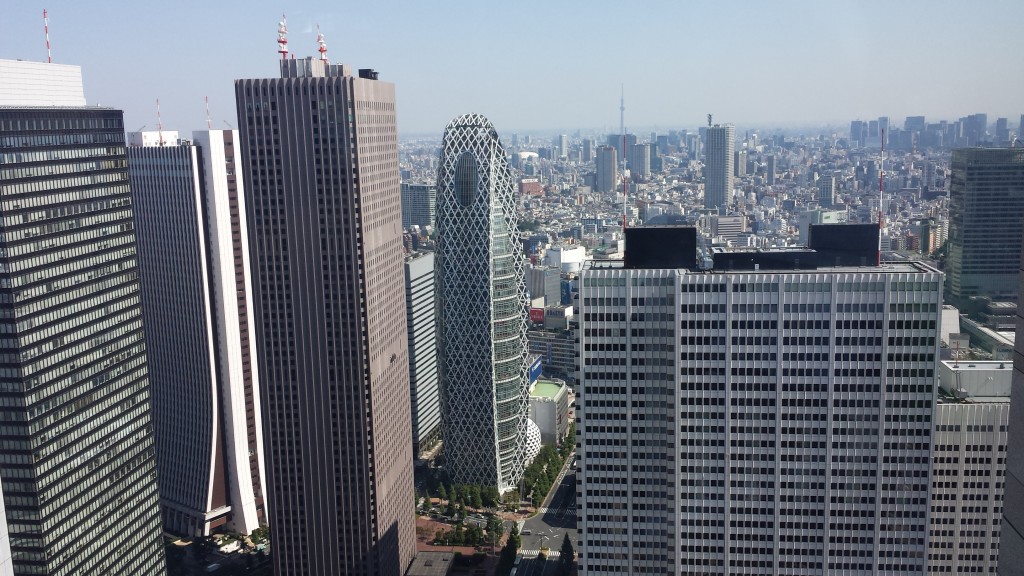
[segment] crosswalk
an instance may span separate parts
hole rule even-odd
[[[563,509],[558,508],[544,507],[539,508],[539,513],[542,514],[552,513],[557,515],[568,516],[577,516],[577,508],[575,506]]]
[[[525,557],[533,558],[538,556],[541,550],[519,550],[519,554]],[[547,559],[554,559],[560,557],[560,551],[550,551],[546,552]]]

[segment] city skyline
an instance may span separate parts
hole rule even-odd
[[[396,3],[365,5],[351,15],[302,2],[274,3],[259,1],[239,11],[235,5],[136,6],[122,1],[110,2],[104,12],[66,1],[9,4],[5,11],[10,26],[0,47],[6,58],[47,61],[41,10],[48,8],[54,62],[80,65],[90,71],[85,80],[91,103],[124,108],[128,130],[157,126],[156,99],[160,99],[164,124],[186,132],[206,126],[204,97],[209,96],[212,122],[219,128],[236,125],[231,78],[271,76],[276,70],[276,25],[283,11],[288,16],[289,46],[296,59],[316,54],[316,25],[325,33],[330,61],[361,66],[371,61],[386,80],[400,85],[398,119],[401,135],[439,134],[448,119],[469,109],[483,114],[510,132],[577,127],[617,131],[620,87],[624,87],[627,129],[698,127],[707,113],[739,127],[834,124],[841,129],[849,119],[888,116],[897,120],[912,115],[950,119],[980,111],[1014,120],[1020,112],[1017,97],[1024,89],[1024,79],[1001,69],[992,54],[1006,47],[1024,13],[1024,3],[992,2],[966,9],[954,3],[907,2],[892,6],[876,1],[822,8],[803,1],[741,7],[695,6],[659,2],[642,11],[623,11],[606,2],[580,9],[529,2],[501,12],[503,26],[488,26],[495,11],[469,3],[451,3],[446,11],[424,5]],[[485,40],[507,53],[498,66],[489,60],[494,51],[467,51],[462,48]],[[955,24],[956,42],[943,41],[941,35],[903,33],[907,30],[946,30]],[[911,87],[927,95],[914,104],[901,96]],[[440,75],[451,88],[442,94],[433,89]],[[820,98],[822,79],[836,88]],[[472,80],[459,78],[472,68]]]

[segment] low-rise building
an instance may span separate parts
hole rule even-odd
[[[558,380],[539,379],[533,387],[530,397],[530,417],[540,430],[541,436],[541,443],[545,445],[558,445],[567,432],[569,424],[569,388],[564,381]]]

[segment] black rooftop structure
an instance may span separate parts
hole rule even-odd
[[[866,223],[862,224],[811,224],[809,228],[808,247],[818,253],[818,266],[877,266],[879,258],[879,246],[880,228],[877,223]]]
[[[808,247],[714,249],[711,253],[713,271],[788,270],[815,270],[819,267],[848,266],[878,266],[880,228],[877,223],[863,224],[823,224],[810,226]],[[629,228],[625,230],[626,243],[623,266],[628,269],[687,269],[693,271],[706,270],[698,264],[697,231],[693,226],[664,225]]]
[[[692,226],[665,225],[625,228],[625,243],[624,266],[628,269],[655,269],[684,268],[697,271],[697,229]]]

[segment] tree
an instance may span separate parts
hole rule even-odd
[[[199,537],[194,540],[192,545],[193,549],[193,555],[199,564],[205,564],[212,547],[209,537]]]
[[[519,533],[517,525],[513,525],[505,544],[500,555],[498,573],[507,573],[513,565],[519,550],[520,542]]]
[[[575,556],[575,551],[569,538],[568,534],[565,534],[560,550],[559,569],[560,576],[570,576],[574,564]]]
[[[183,564],[186,553],[183,548],[174,543],[169,543],[165,545],[165,554],[167,564],[171,571],[176,573],[180,569]]]
[[[479,486],[472,486],[470,489],[470,498],[472,507],[479,509],[483,508],[483,504],[481,490]]]
[[[496,507],[500,500],[500,496],[496,487],[490,486],[484,486],[481,490],[481,497],[484,505],[491,508]]]
[[[443,483],[440,483],[438,489],[438,493],[439,501],[443,502],[448,499],[447,491]]]
[[[501,518],[495,515],[489,515],[487,519],[486,529],[491,545],[493,553],[497,542],[500,540],[504,532],[504,526]]]
[[[444,531],[440,529],[436,531],[435,536],[434,543],[437,544],[442,544],[444,541],[445,536],[445,532]]]

